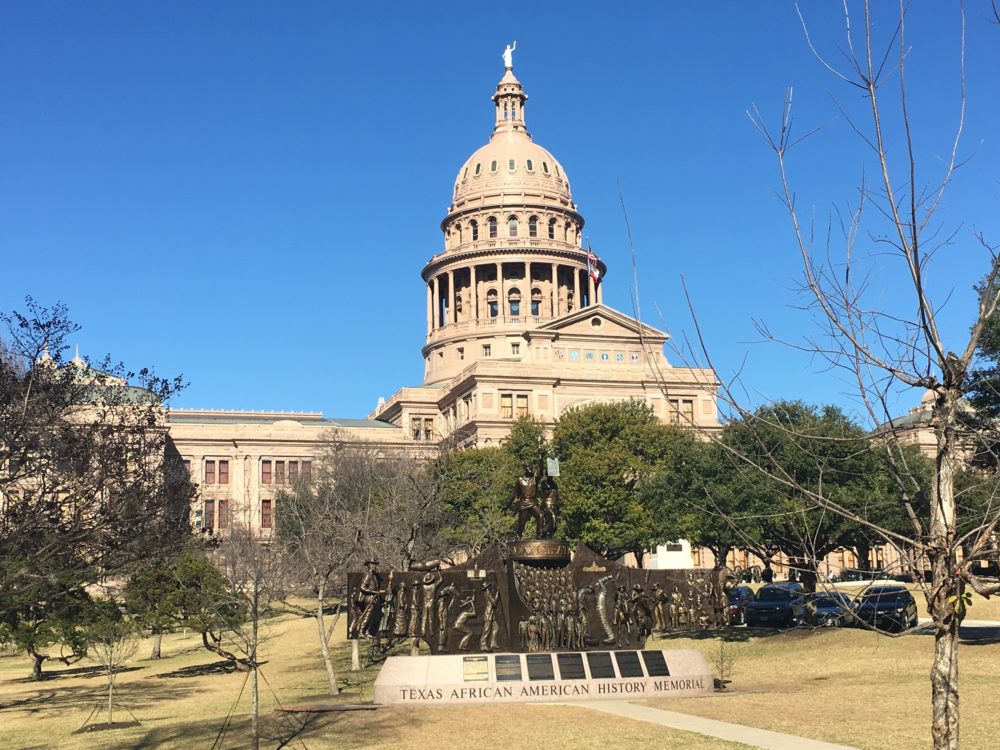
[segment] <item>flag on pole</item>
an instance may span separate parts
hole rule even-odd
[[[599,281],[600,275],[598,264],[598,258],[591,248],[588,241],[588,256],[587,260],[588,268],[588,273],[595,284]]]

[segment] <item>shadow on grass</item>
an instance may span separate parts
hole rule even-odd
[[[57,681],[67,678],[83,678],[106,677],[106,671],[101,665],[69,668],[56,671],[43,672],[41,680],[37,680],[30,676],[10,679],[6,681],[13,684],[38,685]],[[121,668],[119,674],[141,670],[146,667],[134,666]]]
[[[90,706],[106,700],[106,684],[95,683],[91,686],[62,686],[52,690],[39,690],[14,700],[0,703],[0,712],[23,712],[29,715],[43,716],[50,713]],[[117,703],[135,713],[163,702],[181,698],[191,694],[185,687],[159,683],[148,683],[144,681],[136,681],[116,688]]]
[[[238,670],[231,661],[224,659],[205,664],[197,664],[156,675],[156,679],[180,679],[215,675],[230,674]]]
[[[360,722],[355,714],[292,714],[276,713],[261,717],[261,746],[278,749],[293,746],[308,746],[311,739],[336,733],[338,746],[349,748],[369,747],[399,736],[405,730],[411,730],[421,722],[415,715],[392,711],[368,712]],[[131,747],[138,749],[153,749],[165,746],[178,747],[205,748],[214,746],[222,728],[220,723],[191,723],[154,728],[135,738]],[[223,740],[217,747],[226,749],[241,750],[250,746],[250,718],[242,714],[226,728]]]
[[[749,642],[753,640],[778,636],[803,629],[794,629],[790,631],[786,631],[770,628],[727,627],[715,630],[686,630],[670,631],[657,634],[647,642],[647,647],[652,641],[668,642],[676,640],[717,640],[721,639],[731,642]]]
[[[989,627],[962,626],[960,629],[961,644],[974,646],[981,645],[992,645],[1000,643],[1000,628]]]

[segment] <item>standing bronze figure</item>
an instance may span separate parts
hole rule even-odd
[[[492,651],[498,649],[498,636],[499,632],[498,613],[499,601],[495,584],[487,580],[483,585],[485,603],[483,619],[483,626],[480,641],[480,649],[484,651]]]
[[[380,596],[384,593],[381,589],[381,582],[377,572],[378,560],[372,559],[365,562],[366,570],[359,587],[355,603],[357,616],[354,620],[351,637],[370,637],[377,632],[376,610],[379,604]]]
[[[436,589],[442,580],[441,574],[428,573],[423,577],[421,586],[423,594],[422,599],[421,616],[417,635],[421,635],[429,641],[434,630],[433,618],[434,614],[434,602]]]
[[[460,602],[460,611],[454,625],[454,630],[464,634],[458,646],[458,650],[467,650],[474,632],[468,624],[468,620],[476,616],[475,591],[471,591],[468,596]]]
[[[654,622],[653,629],[659,632],[664,632],[667,627],[666,609],[667,607],[667,595],[663,588],[657,583],[653,583],[652,588]]]
[[[458,595],[458,590],[452,583],[436,592],[437,604],[438,632],[438,651],[446,651],[448,633],[447,624],[449,612],[455,597]]]
[[[541,534],[542,538],[553,538],[556,530],[559,506],[559,501],[558,488],[555,481],[552,477],[546,477],[542,484],[542,504],[543,526]]]
[[[522,538],[529,518],[535,518],[536,536],[541,538],[544,524],[544,515],[537,502],[538,484],[534,472],[530,465],[526,463],[524,467],[524,473],[515,482],[515,499],[518,504],[517,537]]]

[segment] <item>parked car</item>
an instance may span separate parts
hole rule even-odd
[[[770,584],[759,589],[753,601],[747,605],[745,615],[747,627],[792,627],[802,622],[803,612],[803,598],[801,593],[790,588],[786,585]]]
[[[915,627],[918,622],[917,605],[911,593],[904,586],[874,585],[868,587],[859,594],[854,603],[854,614],[857,619],[881,630],[890,631]]]
[[[805,596],[804,602],[805,622],[814,626],[840,626],[853,620],[853,611],[852,601],[846,594],[837,591],[819,592]]]
[[[746,623],[746,609],[749,604],[754,598],[754,592],[749,586],[739,585],[733,588],[727,593],[728,607],[728,620],[730,625],[740,625]]]
[[[783,588],[800,594],[804,593],[803,585],[797,581],[784,581],[772,584],[777,587]]]

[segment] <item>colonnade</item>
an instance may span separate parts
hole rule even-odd
[[[521,322],[528,317],[547,319],[557,317],[580,307],[602,302],[602,283],[594,281],[585,265],[537,261],[496,261],[452,268],[434,275],[427,285],[427,327],[429,333],[451,324],[473,321],[488,324]],[[515,289],[518,293],[516,300],[510,296]],[[537,288],[541,295],[532,295]]]

